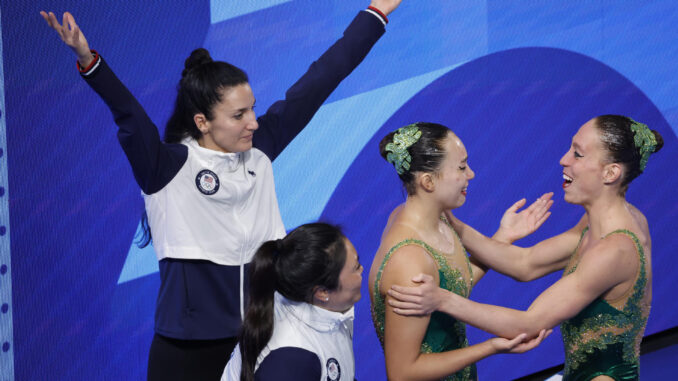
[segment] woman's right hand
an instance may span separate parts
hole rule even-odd
[[[387,302],[394,308],[394,312],[401,315],[408,316],[419,316],[428,315],[439,309],[445,299],[449,293],[447,290],[440,288],[432,276],[427,274],[419,274],[412,279],[412,282],[420,285],[415,287],[410,287],[394,285],[387,292],[390,297]]]
[[[77,57],[80,66],[84,67],[88,67],[91,63],[93,59],[89,46],[85,37],[75,22],[74,18],[69,12],[65,12],[63,16],[63,24],[60,24],[53,12],[49,12],[41,11],[40,13],[50,27],[54,29],[59,35],[63,42],[73,50]]]
[[[519,335],[511,340],[503,338],[497,337],[490,339],[489,341],[493,348],[499,353],[523,353],[536,347],[547,337],[552,333],[552,329],[546,330],[542,329],[537,337],[527,341],[525,341],[527,335],[524,333]]]
[[[515,241],[535,232],[548,218],[552,214],[549,210],[553,203],[552,197],[554,192],[549,192],[544,194],[540,197],[528,207],[519,212],[517,211],[526,204],[526,199],[521,199],[506,210],[500,222],[500,227],[492,238],[498,241],[508,243],[512,243]]]

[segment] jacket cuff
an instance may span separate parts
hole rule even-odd
[[[86,67],[84,68],[81,66],[79,62],[77,62],[77,66],[78,70],[83,77],[87,77],[91,75],[99,66],[101,59],[101,58],[98,52],[94,50],[91,50],[92,55],[94,58],[92,62]]]
[[[388,23],[388,19],[386,15],[378,9],[376,7],[370,6],[365,10],[365,11],[371,14],[372,14],[380,20],[384,26]]]

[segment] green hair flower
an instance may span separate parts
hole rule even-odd
[[[655,151],[657,144],[656,138],[653,132],[644,124],[631,119],[632,122],[631,129],[634,133],[634,143],[636,148],[638,148],[641,156],[640,163],[640,170],[643,172],[647,164],[650,154]]]
[[[384,150],[388,152],[386,159],[389,162],[393,164],[398,174],[401,175],[410,169],[410,164],[412,159],[410,153],[408,152],[408,148],[418,141],[422,134],[418,127],[414,124],[412,124],[398,129],[393,138],[393,142],[387,144]]]

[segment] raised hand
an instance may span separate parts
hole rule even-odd
[[[500,227],[493,237],[496,240],[504,242],[511,243],[532,233],[538,229],[551,214],[549,210],[553,203],[551,199],[553,192],[549,192],[540,197],[528,207],[519,212],[516,212],[526,204],[526,199],[519,200],[506,210],[500,222]]]
[[[441,288],[436,284],[432,276],[425,274],[419,274],[411,280],[415,283],[421,284],[415,287],[409,287],[393,285],[387,293],[391,297],[388,302],[394,309],[397,314],[408,316],[415,315],[427,315],[438,310],[448,291]]]
[[[78,61],[83,68],[89,66],[93,59],[86,39],[76,23],[73,17],[69,12],[65,12],[63,16],[63,21],[61,25],[54,14],[55,13],[42,11],[40,13],[50,27],[54,29],[59,35],[63,42],[73,50],[77,57]]]
[[[400,5],[401,1],[402,0],[372,0],[370,6],[372,6],[378,9],[386,15],[388,15]]]

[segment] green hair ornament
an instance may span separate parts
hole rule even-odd
[[[393,164],[398,174],[401,175],[410,169],[410,164],[412,159],[410,153],[408,152],[408,148],[418,141],[422,134],[418,127],[414,124],[412,124],[398,129],[393,138],[393,142],[387,144],[384,151],[388,152],[386,159],[389,163]]]
[[[640,163],[640,170],[643,172],[647,164],[650,154],[654,152],[657,145],[657,141],[653,132],[644,124],[631,119],[632,122],[631,129],[634,133],[634,143],[636,148],[638,148],[641,156]]]

